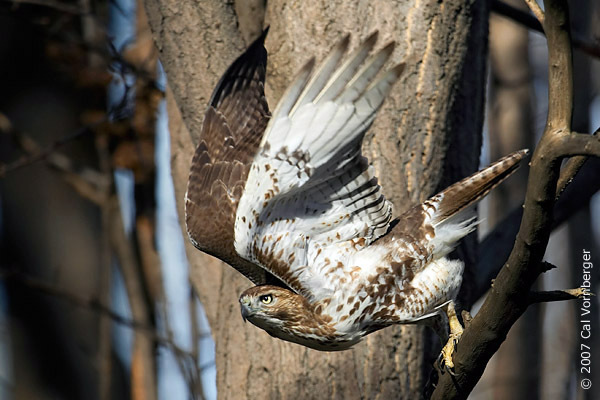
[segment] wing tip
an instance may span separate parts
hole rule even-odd
[[[348,47],[350,42],[351,36],[351,34],[350,33],[346,33],[338,43],[335,47],[339,47],[344,49],[344,52]]]
[[[209,105],[213,107],[217,108],[223,99],[229,95],[232,90],[232,86],[239,78],[239,73],[247,74],[259,69],[259,79],[264,83],[264,75],[266,74],[267,52],[264,43],[270,27],[268,25],[262,32],[228,67],[219,80],[209,100]]]
[[[518,153],[518,155],[522,158],[523,158],[530,154],[530,150],[528,149],[522,149],[514,153]]]
[[[253,48],[260,46],[264,46],[265,41],[267,36],[270,29],[270,25],[267,25],[262,31],[260,35],[253,40],[248,47],[248,49]]]
[[[260,36],[260,39],[261,37],[263,44],[265,40],[268,33],[270,29],[270,25],[267,25],[263,30]]]
[[[397,80],[402,74],[406,66],[407,65],[403,62],[396,64],[395,66],[390,69],[391,72],[392,70],[394,75]]]
[[[303,66],[297,75],[298,76],[300,76],[306,74],[306,77],[304,78],[305,82],[304,83],[306,84],[313,72],[314,68],[316,64],[316,57],[313,55]]]
[[[370,46],[374,45],[377,41],[379,36],[379,31],[377,30],[375,30],[371,33],[370,33],[368,37],[364,40],[363,45],[370,45]]]
[[[382,53],[386,53],[386,57],[389,57],[395,49],[396,43],[395,41],[391,41],[385,45],[380,51]]]

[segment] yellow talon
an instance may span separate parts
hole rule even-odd
[[[458,319],[453,302],[450,302],[445,310],[448,317],[450,332],[448,340],[441,352],[441,360],[446,370],[453,374],[454,364],[452,358],[453,353],[458,344],[463,332],[463,328]]]
[[[457,344],[460,339],[462,332],[458,333],[454,333],[449,335],[448,341],[443,348],[441,353],[443,365],[445,366],[445,368],[450,370],[454,369],[454,364],[452,358],[453,353]]]

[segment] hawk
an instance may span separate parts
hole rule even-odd
[[[347,350],[370,333],[393,324],[420,323],[438,316],[448,316],[451,335],[441,354],[446,367],[452,368],[451,354],[462,330],[455,313],[454,300],[461,285],[464,263],[446,257],[462,238],[474,230],[477,223],[470,208],[516,169],[528,151],[518,151],[448,188],[393,219],[391,203],[384,198],[373,169],[361,152],[362,141],[378,110],[403,70],[403,64],[383,70],[394,49],[393,41],[372,55],[378,34],[374,32],[344,60],[350,37],[345,35],[316,70],[314,57],[298,72],[271,115],[264,93],[267,53],[264,47],[266,30],[227,70],[216,86],[205,114],[198,145],[193,157],[185,202],[187,232],[195,247],[230,264],[257,285],[242,293],[239,300],[243,318],[275,337],[322,351]]]

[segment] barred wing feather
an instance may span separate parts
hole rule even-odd
[[[337,246],[352,241],[362,248],[387,232],[392,215],[391,203],[384,199],[372,168],[361,154],[362,140],[377,111],[402,71],[404,65],[398,65],[382,73],[383,66],[389,59],[394,47],[392,43],[368,58],[378,37],[375,32],[346,61],[340,64],[349,42],[348,36],[337,44],[321,66],[313,74],[314,60],[309,61],[288,88],[269,122],[249,172],[243,195],[240,200],[235,221],[235,250],[242,257],[265,268],[297,292],[311,298],[310,286],[314,286],[315,279],[328,279],[316,271],[319,254],[335,250]]]

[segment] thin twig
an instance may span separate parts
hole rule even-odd
[[[477,264],[474,269],[478,273],[474,275],[473,289],[470,293],[471,297],[463,300],[467,308],[482,296],[490,289],[490,281],[496,276],[508,257],[513,246],[523,214],[523,208],[520,206],[509,213],[510,214],[499,223],[495,227],[483,240],[478,247]],[[555,229],[568,219],[576,212],[588,204],[592,196],[600,190],[600,180],[597,172],[600,167],[600,160],[590,159],[583,167],[572,184],[568,186],[555,204],[552,229]],[[561,172],[562,179],[568,179]]]
[[[108,226],[109,238],[112,250],[117,255],[119,267],[124,281],[128,299],[133,318],[147,325],[152,325],[151,315],[152,310],[147,298],[145,289],[143,285],[144,281],[132,241],[125,233],[121,211],[116,197],[111,199],[110,205]],[[153,350],[153,338],[142,331],[135,331],[132,355],[131,386],[134,399],[153,397],[155,388],[154,375],[155,361]]]
[[[538,19],[529,13],[508,4],[499,0],[492,0],[492,11],[498,14],[508,18],[528,28],[529,29],[544,35],[544,31],[542,26]],[[600,58],[600,46],[598,43],[588,39],[581,35],[582,34],[573,33],[572,42],[574,48],[588,55],[596,58]]]
[[[104,200],[99,206],[101,213],[102,228],[101,233],[101,256],[102,266],[99,272],[98,296],[107,303],[110,301],[111,278],[113,273],[113,255],[110,240],[111,204],[110,200],[114,190],[114,175],[111,167],[110,160],[107,155],[108,150],[106,145],[104,145],[106,135],[100,134],[95,137],[95,147],[99,162],[98,166],[100,173],[104,175],[110,183],[99,189]],[[98,351],[99,365],[98,373],[100,400],[109,400],[111,394],[110,387],[112,377],[102,376],[111,372],[112,366],[112,323],[106,318],[101,318],[98,325],[99,333],[99,353]]]
[[[588,156],[576,156],[569,159],[565,164],[561,171],[557,185],[557,189],[555,199],[558,199],[562,194],[568,185],[569,185],[588,159]],[[592,135],[597,136],[600,131],[599,127]]]
[[[106,174],[102,174],[92,169],[86,167],[77,169],[69,158],[59,152],[54,152],[45,156],[45,160],[50,167],[57,171],[68,184],[81,196],[99,206],[105,202],[106,198],[105,192],[110,185],[110,180]],[[29,136],[22,132],[17,131],[13,129],[10,133],[15,142],[26,154],[23,159],[30,157],[30,160],[34,159],[41,153],[45,151],[38,143]],[[0,113],[0,118],[4,117]]]
[[[492,10],[498,14],[508,18],[526,27],[531,30],[535,31],[539,33],[544,34],[542,25],[538,19],[529,13],[504,2],[499,0],[493,0],[491,6],[492,6]]]
[[[19,146],[27,153],[17,160],[8,164],[0,164],[0,179],[8,173],[30,165],[39,161],[46,159],[55,152],[62,146],[76,139],[93,130],[94,128],[107,121],[105,117],[98,121],[80,128],[74,132],[54,142],[49,146],[42,148],[26,134],[19,131],[14,128],[7,117],[0,112],[0,133],[11,135],[16,141]],[[53,162],[58,166],[64,162],[65,158],[56,158]]]
[[[557,266],[547,261],[543,261],[540,266],[540,269],[541,273],[545,273],[552,270],[557,269]]]
[[[577,49],[583,52],[596,58],[600,58],[600,47],[597,42],[594,42],[575,33],[572,38],[573,46]]]
[[[544,25],[544,18],[545,20],[544,12],[536,1],[537,0],[525,0],[525,2],[531,10],[535,16],[542,26]]]
[[[187,357],[191,359],[195,359],[195,355],[188,351],[181,348],[171,340],[157,333],[154,327],[131,318],[125,317],[99,301],[98,299],[84,297],[38,279],[30,277],[14,271],[1,270],[0,273],[0,279],[9,279],[39,292],[59,299],[80,308],[84,308],[99,313],[108,317],[114,322],[132,329],[136,331],[142,331],[149,335],[158,343],[166,347],[172,348],[178,354]],[[205,337],[209,337],[210,333],[199,333],[199,338]]]
[[[555,199],[557,200],[562,194],[566,188],[573,180],[576,175],[583,166],[588,159],[588,156],[576,156],[571,158],[567,161],[562,169],[557,183],[557,187]]]
[[[136,218],[136,225],[137,247],[140,258],[140,262],[147,285],[148,293],[153,302],[164,301],[164,286],[160,269],[160,258],[155,245],[155,227],[147,216],[141,215]]]
[[[109,317],[115,322],[121,325],[137,330],[151,331],[153,328],[138,321],[123,316],[100,302],[95,298],[87,298],[74,293],[69,292],[52,284],[43,281],[14,271],[2,270],[0,273],[0,279],[15,281],[29,288],[34,289],[39,292],[61,299],[77,307],[89,309],[100,313]]]
[[[110,318],[105,315],[100,315],[98,326],[98,347],[97,358],[99,387],[98,394],[100,400],[107,400],[111,398],[112,360],[113,349],[112,334],[112,324]],[[101,233],[100,250],[100,263],[101,267],[98,272],[98,284],[97,291],[101,304],[109,304],[111,295],[110,291],[112,274],[112,257],[108,234],[108,229],[102,229]],[[102,227],[105,228],[108,222],[107,201],[100,206],[102,222]],[[108,199],[108,190],[103,192],[105,199]]]
[[[529,304],[570,300],[578,299],[582,299],[593,295],[588,289],[580,287],[581,288],[547,291],[530,291],[528,299]]]

